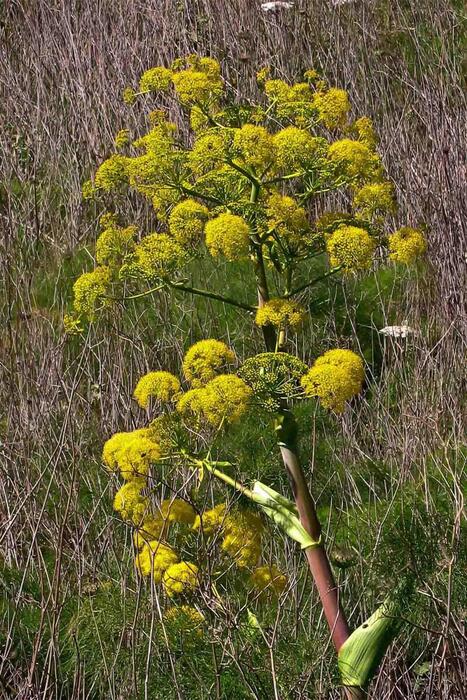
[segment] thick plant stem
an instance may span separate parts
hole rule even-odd
[[[297,455],[296,444],[296,426],[294,417],[289,411],[283,410],[277,429],[279,445],[283,461],[287,471],[301,523],[314,540],[320,541],[321,535],[321,526],[317,516],[316,509]],[[340,606],[338,591],[332,572],[328,557],[322,544],[314,548],[307,548],[305,552],[321,601],[326,619],[331,632],[332,640],[337,652],[350,635],[349,628],[344,614]]]
[[[298,459],[296,443],[297,429],[294,417],[284,406],[280,421],[278,421],[278,440],[284,465],[287,471],[301,523],[314,540],[321,541],[321,527],[311,495],[302,469]],[[340,605],[338,591],[324,546],[321,544],[316,547],[306,549],[305,553],[323,608],[334,646],[337,652],[351,634],[344,614]],[[257,291],[258,295],[258,308],[262,308],[270,298],[261,244],[255,246]],[[271,326],[264,326],[263,331],[265,345],[268,352],[275,352],[277,339],[275,329]],[[343,692],[347,700],[364,700],[366,696],[365,690],[355,687],[343,687]],[[257,200],[259,188],[253,183],[250,201],[254,204]]]

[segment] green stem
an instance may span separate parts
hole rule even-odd
[[[302,291],[333,275],[342,270],[342,265],[337,267],[333,268],[329,271],[318,277],[296,288],[285,294],[284,293],[284,298],[289,298]]]
[[[218,205],[223,204],[222,200],[207,194],[199,192],[191,188],[185,186],[179,183],[176,186],[179,190],[185,194],[207,201],[211,202]]]
[[[255,307],[245,303],[236,300],[229,297],[225,297],[214,292],[189,286],[174,282],[168,282],[169,286],[178,290],[195,295],[201,296],[215,300],[246,310],[251,312],[255,311]]]
[[[259,192],[260,184],[259,180],[249,171],[243,168],[236,163],[230,159],[226,159],[225,161],[227,164],[238,172],[242,174],[251,181],[252,185],[258,188]]]
[[[224,473],[207,460],[199,460],[193,459],[192,462],[200,468],[205,468],[216,477],[218,478],[244,495],[254,501],[255,497],[251,489],[245,486],[240,482]]]

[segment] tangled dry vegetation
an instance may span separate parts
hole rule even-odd
[[[461,539],[465,484],[465,450],[462,445],[465,384],[465,158],[462,135],[466,116],[462,67],[464,29],[461,3],[401,0],[341,4],[299,0],[291,10],[265,13],[258,2],[234,0],[76,2],[11,0],[1,6],[0,80],[2,114],[0,192],[0,407],[1,528],[0,539],[1,622],[0,697],[7,699],[198,698],[333,698],[335,675],[325,627],[297,551],[287,542],[271,543],[271,557],[286,559],[290,593],[260,630],[240,624],[234,590],[221,617],[215,599],[205,601],[217,622],[206,645],[160,632],[159,603],[131,574],[131,541],[112,513],[109,480],[100,463],[101,443],[116,430],[135,427],[142,415],[130,398],[138,378],[150,369],[177,369],[187,345],[201,337],[221,337],[229,325],[239,354],[245,326],[241,316],[210,299],[196,305],[188,297],[155,303],[137,300],[114,318],[110,334],[91,330],[83,344],[64,336],[62,318],[70,306],[72,280],[90,265],[100,209],[81,200],[81,184],[111,150],[115,132],[143,118],[122,103],[121,92],[147,68],[193,52],[218,56],[230,85],[254,97],[256,70],[269,63],[280,77],[293,79],[311,65],[348,90],[357,113],[369,114],[377,124],[383,161],[397,188],[400,222],[427,226],[428,263],[409,276],[391,268],[354,284],[330,284],[324,290],[335,306],[332,321],[317,314],[294,351],[305,360],[329,346],[353,339],[378,380],[339,426],[322,410],[309,415],[306,460],[321,516],[334,538],[330,545],[344,598],[358,600],[358,591],[366,586],[368,609],[355,609],[351,623],[358,624],[382,598],[381,579],[390,587],[408,562],[425,573],[410,623],[381,666],[373,691],[374,698],[455,700],[466,697],[465,556]],[[260,476],[275,476],[276,465],[267,439],[251,431],[242,446]],[[379,329],[406,321],[413,331],[406,339],[381,335]],[[144,215],[137,200],[132,203],[135,218]]]

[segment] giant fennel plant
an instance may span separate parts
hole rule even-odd
[[[178,377],[167,371],[152,371],[141,378],[134,391],[135,401],[154,415],[146,427],[113,435],[103,447],[103,461],[108,470],[119,473],[123,482],[114,499],[114,508],[134,530],[137,571],[162,586],[169,598],[181,598],[178,615],[199,626],[203,616],[186,601],[203,583],[203,571],[193,552],[192,561],[181,560],[169,537],[174,522],[215,540],[238,567],[250,570],[250,584],[259,592],[282,593],[288,580],[275,566],[259,565],[265,516],[300,544],[309,565],[336,650],[345,696],[362,699],[378,664],[399,627],[397,591],[356,631],[350,632],[331,569],[313,499],[298,455],[296,403],[318,399],[328,410],[341,413],[362,388],[365,367],[359,355],[347,348],[329,349],[309,367],[287,351],[289,337],[300,331],[308,312],[300,303],[304,292],[328,276],[355,276],[389,260],[408,265],[426,250],[422,231],[407,227],[388,233],[384,223],[395,210],[394,186],[385,177],[372,122],[367,116],[350,121],[351,106],[346,91],[330,86],[311,69],[297,85],[271,78],[267,69],[258,73],[259,101],[239,101],[222,77],[217,60],[193,56],[176,60],[171,67],[154,67],[142,74],[137,91],[127,88],[123,98],[129,105],[151,92],[165,109],[151,111],[148,131],[132,142],[127,128],[116,134],[115,153],[105,160],[83,188],[83,197],[100,201],[114,196],[121,204],[131,192],[149,200],[156,213],[155,231],[146,233],[130,221],[123,226],[115,214],[106,212],[100,219],[102,229],[95,248],[96,269],[81,275],[74,284],[74,312],[64,319],[67,332],[78,332],[121,299],[143,295],[175,291],[211,298],[243,310],[262,332],[265,352],[238,361],[232,349],[220,339],[202,339],[187,350]],[[261,482],[245,483],[231,474],[235,464],[213,460],[211,446],[216,438],[261,409],[268,413],[276,431],[278,451],[290,482],[292,499]],[[252,509],[228,509],[225,502],[199,512],[181,497],[152,504],[158,464],[169,464],[220,480],[252,502]],[[188,270],[204,255],[226,264],[242,261],[249,266],[258,293],[255,300],[225,295],[222,290],[191,287]],[[180,110],[190,123],[181,131],[169,119],[171,105]],[[340,191],[345,211],[328,210],[333,193]],[[316,261],[324,261],[325,271],[312,275]],[[311,206],[324,208],[319,217],[310,217]]]

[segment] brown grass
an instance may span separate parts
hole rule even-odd
[[[3,614],[6,643],[0,663],[0,697],[22,700],[59,698],[58,635],[62,605],[69,592],[99,578],[102,564],[122,574],[122,596],[130,584],[121,553],[124,530],[113,526],[108,476],[98,467],[103,437],[141,420],[129,399],[137,377],[149,366],[173,366],[185,347],[179,329],[208,337],[224,326],[221,309],[208,302],[203,316],[194,314],[194,301],[163,302],[148,316],[146,307],[137,323],[122,313],[113,319],[113,330],[105,336],[92,330],[81,348],[64,339],[60,323],[74,277],[90,260],[85,247],[95,239],[97,211],[81,202],[80,185],[111,148],[114,133],[124,126],[135,127],[143,115],[122,104],[122,88],[135,83],[143,69],[193,51],[221,58],[225,75],[242,95],[255,95],[255,71],[269,63],[279,76],[294,78],[311,65],[348,90],[356,113],[373,116],[381,139],[380,151],[399,192],[400,222],[427,226],[430,266],[411,279],[402,298],[375,297],[375,308],[382,309],[389,322],[407,320],[419,333],[410,343],[385,340],[379,387],[343,421],[344,441],[328,434],[332,464],[384,463],[391,475],[386,496],[389,504],[406,482],[420,484],[428,515],[436,522],[438,505],[432,474],[449,493],[449,527],[444,533],[445,556],[438,561],[437,580],[426,582],[421,593],[437,609],[437,628],[425,631],[421,657],[428,670],[418,677],[406,662],[407,635],[393,648],[375,681],[374,699],[465,698],[466,638],[459,612],[466,603],[452,598],[463,505],[464,464],[462,456],[465,338],[466,202],[464,132],[467,114],[462,73],[462,4],[430,0],[356,1],[336,7],[319,0],[297,0],[294,11],[264,14],[254,0],[146,0],[99,0],[12,0],[1,5],[0,42],[0,168],[0,434],[1,514],[0,553],[6,565],[23,571],[12,607],[28,604],[27,577],[33,573],[39,582],[39,618],[30,635],[31,653],[27,664],[13,645],[16,616]],[[360,507],[363,527],[372,507],[361,500],[362,483],[351,469],[342,469],[328,487],[323,466],[310,457],[310,470],[320,495],[334,489],[328,517]],[[324,662],[296,681],[283,698],[313,698],[310,679],[326,694],[330,673]],[[296,615],[303,585],[303,569],[290,547],[286,552],[292,576],[292,602],[282,615]],[[248,675],[241,652],[219,633],[220,654]],[[95,697],[80,671],[71,680],[70,700]],[[320,614],[312,603],[308,620],[296,623],[311,634]],[[267,640],[274,675],[274,643],[281,626],[275,626]],[[344,597],[356,592],[350,577],[342,576]],[[304,356],[315,339],[310,333],[296,350]],[[329,340],[342,335],[331,322],[324,328]],[[86,484],[91,492],[85,513],[79,502]],[[376,476],[370,476],[369,490],[378,502]],[[266,698],[252,670],[252,683],[259,698]],[[109,679],[108,697],[123,697]],[[369,579],[365,561],[359,571],[361,583]],[[348,300],[348,318],[355,320],[355,303]],[[363,616],[372,606],[355,598]],[[44,637],[50,640],[44,656],[38,655]],[[74,264],[70,255],[79,249],[81,257]],[[142,215],[135,202],[133,216]]]

